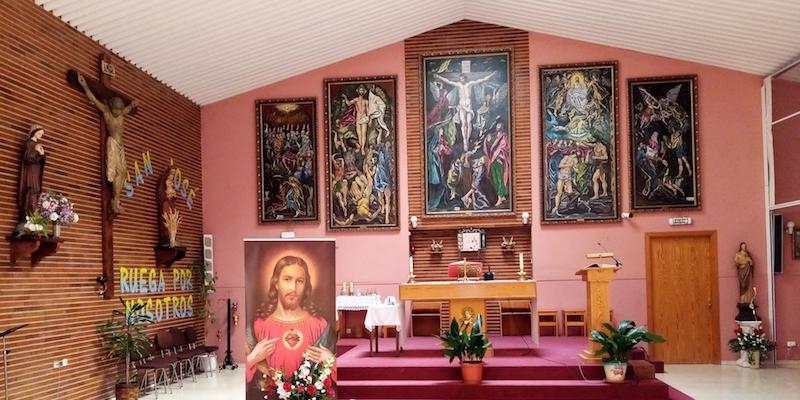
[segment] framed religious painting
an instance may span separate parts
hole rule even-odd
[[[619,220],[617,78],[617,62],[604,62],[600,63],[545,66],[540,68],[541,168],[542,223],[602,222]]]
[[[332,79],[324,80],[325,112],[327,186],[326,190],[328,229],[398,228],[397,149],[396,76],[382,76],[378,77]]]
[[[316,399],[335,399],[337,343],[336,314],[336,243],[334,239],[244,239],[244,273],[247,278],[244,283],[244,316],[242,320],[247,354],[251,361],[251,366],[245,380],[245,400],[279,399],[274,389],[295,380],[304,371],[311,371],[307,384],[309,388],[316,386]],[[310,398],[303,395],[301,386],[287,391],[291,395],[284,398]],[[271,351],[257,351],[259,343],[272,343]],[[309,366],[306,357],[318,362]],[[242,399],[241,395],[231,397]]]
[[[700,209],[698,144],[697,133],[697,76],[679,76],[675,77],[628,79],[631,153],[631,195],[632,209],[640,211],[675,209]]]
[[[259,223],[303,221],[318,221],[317,167],[316,162],[317,147],[316,142],[316,100],[312,98],[307,99],[257,100],[256,105],[258,183],[258,201]]]
[[[510,91],[510,71],[511,53],[506,51],[479,53],[422,56],[424,116],[421,118],[424,132],[425,200],[427,215],[457,215],[513,212],[512,123]]]

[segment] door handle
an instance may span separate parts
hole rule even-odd
[[[712,304],[711,303],[707,303],[707,308],[711,309],[712,308]]]

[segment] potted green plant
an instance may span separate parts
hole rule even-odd
[[[637,326],[632,320],[622,320],[617,328],[608,323],[604,323],[603,326],[607,332],[592,330],[590,334],[591,341],[599,344],[602,347],[595,352],[595,356],[600,356],[607,355],[603,359],[606,381],[615,383],[624,381],[627,368],[628,353],[640,342],[649,342],[660,343],[666,340],[661,336],[648,332],[645,327]]]
[[[210,271],[208,271],[209,263],[200,257],[192,266],[195,271],[194,271],[201,279],[199,294],[201,307],[198,309],[197,316],[201,319],[207,319],[213,325],[216,321],[216,316],[211,307],[211,301],[210,294],[215,293],[215,288],[217,276]]]
[[[115,386],[116,400],[138,399],[139,393],[139,388],[132,373],[132,360],[134,356],[143,357],[144,344],[148,339],[144,331],[145,325],[152,322],[151,317],[144,312],[144,304],[135,303],[129,308],[125,307],[125,302],[120,298],[124,311],[113,310],[111,319],[98,327],[99,332],[103,342],[103,348],[108,351],[108,358],[114,358],[125,364],[125,378]]]
[[[441,341],[443,347],[443,354],[448,357],[450,364],[456,358],[460,360],[463,381],[468,384],[478,384],[482,381],[483,359],[488,349],[491,345],[485,333],[482,332],[482,316],[478,314],[473,324],[470,332],[468,322],[461,328],[455,318],[451,321],[450,330],[445,332],[438,337]]]

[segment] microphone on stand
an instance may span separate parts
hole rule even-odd
[[[617,267],[621,267],[622,265],[622,263],[613,255],[612,254],[612,258],[615,262]],[[611,253],[599,242],[597,242],[597,245],[601,247],[606,253]]]

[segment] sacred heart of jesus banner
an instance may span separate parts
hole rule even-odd
[[[246,400],[295,398],[297,393],[312,394],[319,399],[336,399],[334,362],[336,355],[335,306],[335,241],[331,239],[286,240],[282,239],[245,239],[245,271],[247,364],[246,369]]]

